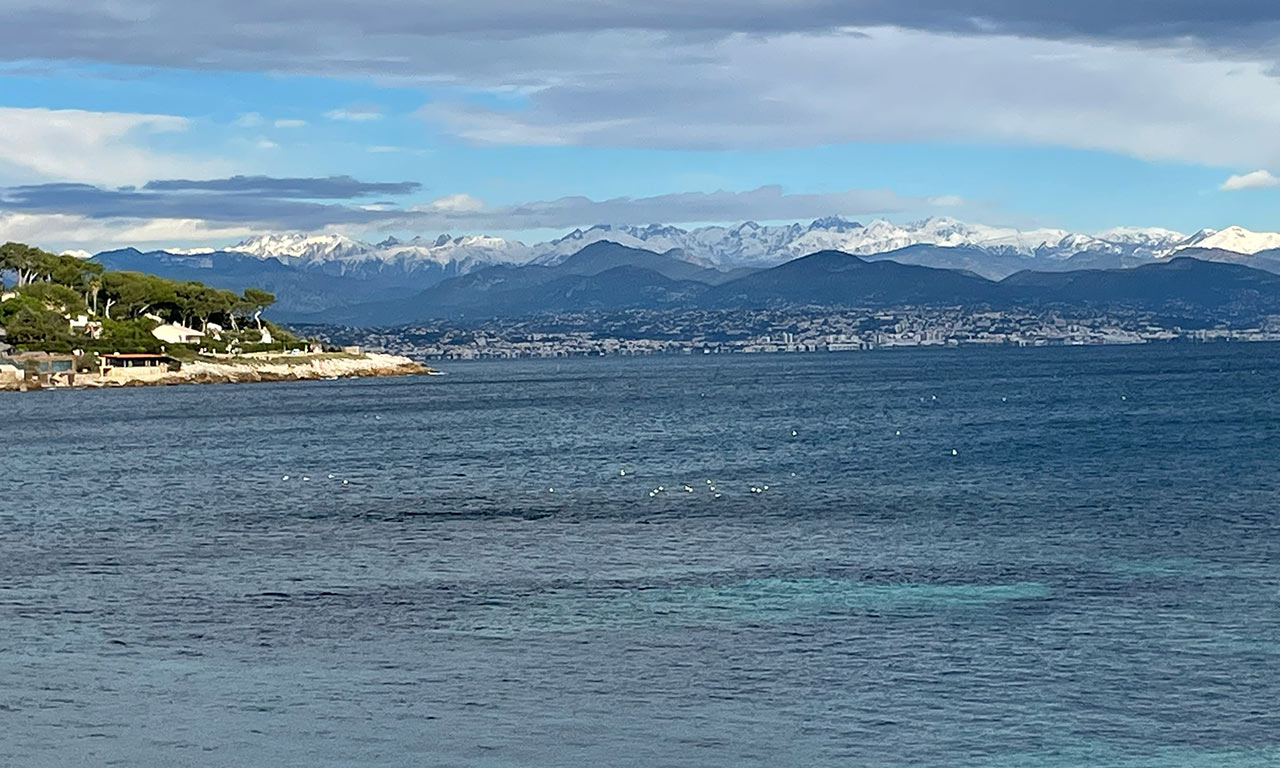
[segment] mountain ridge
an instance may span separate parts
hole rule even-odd
[[[1187,249],[1201,253],[1255,255],[1280,250],[1280,233],[1254,232],[1235,225],[1221,230],[1203,229],[1191,235],[1156,227],[1115,227],[1091,235],[1055,228],[1024,229],[968,223],[944,216],[899,225],[879,218],[865,224],[831,215],[804,223],[762,225],[752,221],[687,229],[658,223],[642,226],[600,224],[533,245],[488,235],[388,238],[374,244],[337,234],[273,234],[249,238],[217,250],[242,253],[336,274],[363,274],[373,271],[398,270],[406,273],[442,271],[455,275],[497,264],[558,264],[594,242],[608,242],[670,256],[702,267],[727,271],[740,268],[768,268],[810,253],[829,249],[877,258],[894,252],[924,266],[950,266],[961,258],[943,249],[964,249],[966,268],[995,280],[1026,268],[1054,270],[1103,265],[1134,266],[1167,258]]]
[[[450,279],[411,297],[347,309],[305,321],[357,325],[404,325],[432,321],[524,316],[538,313],[638,309],[764,309],[803,306],[871,309],[910,306],[972,306],[998,310],[1039,305],[1156,310],[1187,316],[1280,314],[1280,276],[1244,265],[1208,261],[1182,256],[1133,268],[1046,272],[1022,271],[996,282],[966,271],[907,264],[827,250],[797,258],[778,266],[714,285],[690,280],[674,280],[642,265],[618,265],[599,271],[544,265],[498,266]]]
[[[900,225],[879,218],[866,224],[831,215],[803,224],[763,225],[750,221],[728,226],[714,225],[687,230],[671,225],[652,224],[644,226],[599,224],[586,229],[576,229],[558,238],[533,245],[485,235],[418,237],[407,240],[391,237],[374,244],[339,235],[262,235],[220,249],[279,259],[312,266],[335,261],[349,266],[373,262],[411,264],[425,261],[437,263],[511,264],[534,263],[553,265],[595,242],[607,241],[660,253],[678,253],[678,258],[709,268],[771,267],[805,254],[832,249],[859,255],[876,255],[918,245],[977,248],[996,256],[1018,256],[1032,263],[1067,258],[1086,251],[1156,258],[1171,252],[1188,238],[1180,233],[1158,228],[1116,228],[1094,236],[1049,228],[1025,230],[968,223],[944,216]]]

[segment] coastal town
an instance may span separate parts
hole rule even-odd
[[[1280,341],[1280,315],[1212,323],[1163,316],[1148,312],[1067,312],[1060,310],[993,311],[967,307],[907,307],[891,310],[830,310],[810,308],[755,310],[623,311],[619,312],[549,314],[523,318],[497,318],[470,324],[439,324],[389,328],[363,329],[334,326],[307,326],[305,331],[335,344],[355,344],[421,360],[539,358],[614,356],[846,352],[901,348],[1020,347],[1264,341]]]
[[[1204,313],[1050,305],[996,309],[989,306],[906,306],[891,308],[652,309],[562,312],[382,328],[274,324],[261,316],[276,300],[271,293],[255,288],[234,291],[137,272],[106,270],[101,264],[16,243],[0,245],[0,274],[12,279],[12,286],[0,286],[0,389],[284,380],[431,373],[426,361],[440,360],[789,353],[831,353],[906,348],[1021,347],[1268,341],[1280,341],[1280,315],[1225,314],[1207,319]]]

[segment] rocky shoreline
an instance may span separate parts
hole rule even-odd
[[[294,360],[281,356],[254,359],[245,357],[223,360],[200,359],[182,363],[178,370],[163,368],[116,368],[107,375],[92,373],[77,373],[69,382],[40,386],[25,382],[16,382],[0,388],[14,390],[45,388],[103,388],[222,383],[270,382],[435,374],[434,370],[407,357],[384,354],[365,354],[357,356],[306,355]]]

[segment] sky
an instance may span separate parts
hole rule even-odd
[[[1280,6],[1272,0],[1054,0],[647,0],[470,0],[466,3],[413,0],[221,0],[215,3],[177,3],[170,0],[0,0],[0,237],[56,250],[226,245],[257,233],[336,232],[361,237],[486,233],[535,241],[594,224],[676,224],[800,221],[826,216],[907,221],[942,215],[981,223],[1094,232],[1115,226],[1280,229]]]

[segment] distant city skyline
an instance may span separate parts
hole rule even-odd
[[[0,0],[8,22],[0,33],[0,238],[62,249],[221,245],[268,232],[338,232],[375,241],[387,235],[490,234],[535,241],[598,223],[643,225],[802,221],[829,215],[903,222],[937,216],[1023,228],[1052,227],[1090,234],[1116,226],[1280,230],[1280,80],[1276,79],[1280,9],[1242,3],[1049,4],[968,0],[912,3],[755,0],[687,5],[664,0],[637,8],[562,0],[533,5],[492,0],[437,7],[383,0],[358,5],[226,2],[197,8],[154,0],[129,3]]]

